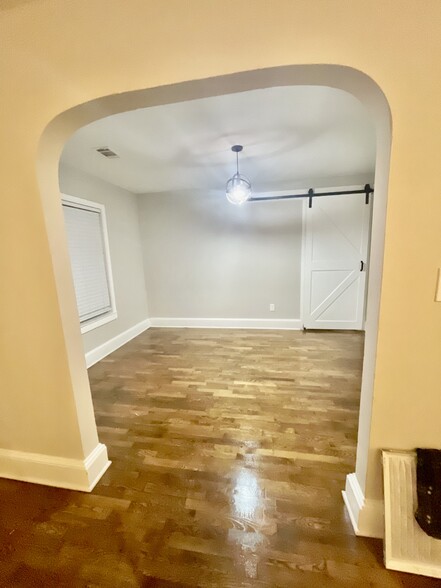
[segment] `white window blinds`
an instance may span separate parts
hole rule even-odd
[[[63,201],[63,209],[76,296],[79,315],[81,323],[102,315],[112,310],[112,299],[109,284],[108,262],[104,236],[104,219],[101,208],[95,208],[74,203]]]

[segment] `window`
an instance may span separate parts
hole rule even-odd
[[[67,195],[62,195],[62,203],[74,284],[82,333],[86,332],[117,318],[115,303],[106,224],[105,210],[103,205]]]

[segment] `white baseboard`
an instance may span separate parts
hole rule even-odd
[[[182,318],[156,317],[144,320],[90,351],[85,354],[87,368],[89,368],[146,330],[151,327],[190,328],[215,328],[238,329],[267,329],[300,330],[304,327],[301,319],[236,319],[214,318]]]
[[[155,317],[150,319],[151,327],[194,328],[216,328],[239,329],[272,329],[299,330],[303,328],[302,320],[298,319],[247,319],[225,318],[181,318]]]
[[[357,536],[380,538],[384,538],[384,502],[381,500],[376,500],[366,499],[357,479],[355,472],[347,476],[345,489],[342,493],[343,497],[354,531]]]
[[[342,493],[343,497],[354,531],[356,535],[360,535],[358,525],[359,514],[363,507],[365,499],[363,493],[356,477],[355,473],[352,473],[347,476],[345,489]]]
[[[151,326],[151,321],[147,319],[137,324],[95,348],[85,354],[87,369],[93,365],[137,336],[147,329]]]
[[[0,477],[63,488],[87,492],[92,490],[111,463],[108,458],[106,446],[100,442],[85,460],[68,458],[4,449],[0,449]]]

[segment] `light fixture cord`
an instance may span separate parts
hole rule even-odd
[[[238,161],[239,157],[239,153],[237,151],[236,154],[236,165],[237,175],[239,175],[239,165]]]

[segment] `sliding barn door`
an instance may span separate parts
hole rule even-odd
[[[305,204],[305,229],[303,279],[303,320],[305,328],[318,329],[349,329],[360,330],[364,328],[364,315],[370,224],[371,204],[366,205],[364,194],[315,198],[311,209]]]

